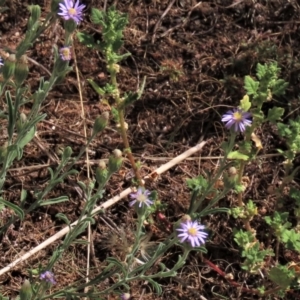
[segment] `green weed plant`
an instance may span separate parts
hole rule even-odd
[[[92,7],[90,18],[95,27],[102,28],[102,38],[98,40],[91,34],[77,31],[77,23],[71,19],[64,21],[66,47],[71,47],[75,33],[78,40],[91,51],[101,52],[106,62],[110,80],[103,86],[99,86],[93,78],[86,80],[101,97],[113,99],[111,106],[111,116],[116,123],[124,144],[123,151],[116,149],[110,156],[107,164],[102,161],[97,168],[95,178],[88,183],[78,182],[86,200],[77,223],[69,232],[50,258],[48,264],[35,269],[28,270],[28,280],[25,280],[20,290],[19,299],[24,300],[61,298],[66,299],[103,299],[112,294],[120,295],[121,298],[130,297],[130,286],[132,282],[147,282],[158,295],[162,294],[161,279],[177,276],[177,271],[183,267],[191,251],[197,251],[203,255],[208,253],[204,245],[207,234],[200,231],[200,220],[210,215],[228,213],[237,219],[233,234],[233,238],[240,251],[243,262],[241,266],[245,273],[250,275],[265,274],[264,285],[259,286],[254,292],[261,296],[284,295],[291,289],[299,288],[299,273],[292,263],[284,264],[279,261],[278,246],[299,252],[300,248],[300,192],[295,188],[289,188],[289,195],[295,202],[294,212],[284,212],[283,190],[290,186],[298,171],[294,164],[294,160],[300,149],[299,135],[300,125],[300,117],[283,124],[284,108],[274,106],[264,113],[263,107],[264,103],[271,102],[274,96],[282,96],[288,84],[278,77],[280,70],[276,63],[258,64],[255,79],[249,76],[245,77],[246,96],[240,101],[239,109],[252,114],[252,123],[242,133],[244,138],[237,141],[238,132],[231,129],[229,139],[222,144],[224,154],[217,171],[186,180],[191,193],[190,205],[184,217],[168,227],[169,235],[165,240],[150,244],[144,222],[151,220],[153,214],[164,210],[167,206],[159,201],[159,191],[147,191],[140,173],[140,162],[136,161],[132,153],[127,134],[130,129],[125,120],[125,110],[141,98],[146,81],[145,77],[138,91],[120,91],[117,80],[122,61],[129,57],[131,53],[123,53],[123,32],[128,22],[127,15],[119,12],[112,6],[106,12]],[[16,160],[22,159],[24,147],[30,143],[36,134],[38,123],[45,119],[46,114],[41,113],[41,106],[52,89],[63,80],[72,67],[59,54],[59,50],[54,45],[54,55],[53,68],[49,79],[41,78],[38,88],[30,95],[27,83],[28,69],[26,53],[32,46],[43,32],[57,21],[60,1],[54,0],[51,4],[51,11],[46,17],[44,22],[40,22],[41,10],[37,4],[29,6],[30,17],[28,21],[28,28],[24,39],[15,50],[5,49],[9,54],[1,70],[0,96],[8,110],[0,111],[0,116],[6,123],[7,140],[0,150],[0,191],[4,190],[8,171]],[[56,291],[51,290],[55,282],[53,271],[71,245],[86,242],[78,237],[94,222],[93,210],[97,202],[102,198],[111,176],[121,168],[124,155],[128,158],[134,171],[135,177],[133,184],[138,189],[132,205],[137,215],[134,233],[134,241],[126,246],[124,259],[109,257],[101,264],[99,273],[92,278],[84,278]],[[265,248],[262,241],[252,225],[253,219],[259,214],[255,199],[245,199],[245,190],[243,181],[246,165],[256,161],[263,145],[255,131],[266,123],[270,123],[277,127],[278,133],[286,142],[287,148],[277,150],[285,159],[285,174],[281,184],[276,191],[277,205],[272,215],[264,217],[265,224],[269,229],[268,234],[277,241],[274,249]],[[76,156],[70,147],[63,148],[57,168],[48,168],[48,180],[46,186],[35,190],[33,196],[34,202],[27,206],[27,191],[23,190],[18,204],[11,203],[2,196],[0,200],[1,209],[10,208],[15,213],[7,223],[1,225],[0,232],[4,235],[10,225],[22,220],[42,206],[50,206],[70,200],[64,195],[52,199],[47,196],[52,191],[69,176],[77,175],[75,164],[84,154],[87,148],[105,129],[111,117],[104,113],[94,121],[93,131],[87,139],[86,144]],[[162,258],[176,246],[183,250],[172,267],[167,267]],[[219,207],[220,200],[226,198],[227,193],[235,193],[238,200],[236,208]],[[70,222],[65,214],[56,215],[70,227]],[[275,265],[266,265],[267,257],[275,256]],[[30,111],[27,115],[21,112],[28,103],[32,103]],[[149,242],[151,251],[142,253],[145,241]],[[294,225],[289,221],[293,213],[298,222]],[[110,280],[111,284],[102,289],[98,286]],[[185,240],[178,235],[178,230],[187,236]],[[5,1],[1,1],[3,11]]]

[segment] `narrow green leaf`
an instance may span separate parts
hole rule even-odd
[[[204,212],[204,214],[200,213],[200,216],[212,215],[214,214],[225,213],[229,213],[230,209],[228,208],[222,207],[220,208],[210,209]]]
[[[52,168],[48,167],[50,168],[47,168],[50,174],[50,179],[52,180],[54,176],[54,172],[53,172]]]
[[[73,244],[78,244],[87,245],[90,243],[86,240],[79,239],[74,241],[73,240]]]
[[[104,94],[105,96],[105,91],[101,88],[91,79],[87,79],[87,80],[91,85],[93,88],[98,94],[103,96]]]
[[[40,203],[40,206],[44,206],[56,204],[68,201],[70,199],[66,196],[59,196],[61,197],[54,198],[44,201]]]
[[[23,154],[23,148],[21,148],[17,146],[16,149],[17,156],[17,160],[20,160],[22,158]]]
[[[70,225],[70,222],[66,215],[62,213],[58,213],[54,216],[59,219],[60,219],[66,223],[68,225]]]
[[[7,201],[2,198],[0,198],[0,204],[3,204],[13,210],[20,219],[23,220],[25,216],[24,211],[18,206],[12,203]]]
[[[23,138],[19,141],[18,145],[20,148],[24,148],[25,146],[26,145],[32,140],[35,135],[36,129],[35,131],[35,126],[31,127],[30,129]]]
[[[72,148],[68,146],[64,149],[62,157],[62,162],[61,162],[64,166],[67,163],[72,154]]]
[[[237,151],[233,151],[228,154],[228,159],[235,159],[247,161],[249,158],[250,157],[246,155]]]
[[[160,295],[162,293],[162,289],[160,285],[152,279],[148,277],[145,277],[148,282],[152,285],[158,295]]]
[[[15,108],[14,108],[11,96],[10,91],[6,91],[5,95],[8,107],[8,131],[9,139],[12,139],[14,129],[15,121],[14,116],[14,112]]]
[[[123,110],[124,109],[133,103],[138,99],[138,93],[134,93],[130,92],[125,94],[124,99],[120,105],[118,107],[119,110]]]
[[[105,260],[108,262],[114,264],[114,265],[119,267],[122,271],[123,272],[125,270],[123,264],[118,260],[112,257],[109,257]]]
[[[26,199],[27,195],[27,191],[23,189],[22,188],[20,199],[21,203],[23,203]]]

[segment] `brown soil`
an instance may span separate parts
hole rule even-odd
[[[299,33],[300,2],[296,0],[235,0],[125,1],[107,1],[107,7],[114,3],[118,10],[129,14],[129,24],[125,31],[124,50],[133,54],[122,63],[118,79],[122,91],[136,91],[143,77],[148,76],[143,97],[126,111],[126,120],[129,125],[129,136],[133,153],[143,163],[142,172],[145,176],[152,170],[196,144],[203,138],[207,143],[202,152],[202,159],[187,160],[159,177],[157,181],[148,184],[147,189],[157,189],[161,201],[166,205],[164,214],[170,222],[175,222],[187,211],[190,195],[185,183],[186,179],[209,171],[214,172],[218,164],[217,156],[222,155],[220,144],[227,135],[219,118],[227,109],[238,105],[245,92],[243,88],[243,76],[255,74],[255,64],[277,60],[282,70],[281,77],[290,83],[285,96],[277,100],[291,117],[298,113],[300,53]],[[76,154],[85,141],[78,84],[75,71],[76,62],[79,71],[84,102],[84,110],[89,132],[96,117],[108,108],[89,85],[85,79],[92,78],[100,85],[106,84],[108,75],[103,57],[81,45],[76,39],[73,48],[77,59],[72,61],[74,69],[60,85],[55,87],[40,110],[48,117],[39,124],[36,137],[25,149],[23,159],[17,162],[9,172],[2,195],[8,201],[18,204],[22,188],[28,191],[28,205],[31,201],[32,191],[43,188],[49,177],[47,167],[57,163],[56,148],[70,146]],[[262,276],[250,276],[241,270],[239,250],[232,237],[232,228],[238,225],[236,220],[224,213],[206,217],[203,221],[211,231],[210,239],[206,246],[209,253],[203,257],[194,252],[176,278],[162,280],[163,294],[158,298],[146,283],[137,283],[130,286],[133,299],[260,299],[250,292],[263,284]],[[25,220],[14,224],[3,238],[0,247],[0,269],[5,266],[61,229],[66,225],[54,216],[59,212],[63,213],[72,221],[77,220],[84,201],[76,188],[76,180],[88,182],[86,163],[84,159],[77,165],[79,173],[75,180],[67,180],[53,191],[50,197],[66,195],[71,199],[68,203],[41,208],[26,216]],[[111,233],[106,221],[118,228],[127,228],[124,234],[131,238],[131,232],[136,218],[126,199],[108,210],[104,216],[97,217],[93,230],[94,253],[91,264],[93,273],[106,257],[120,254],[105,243]],[[282,178],[282,158],[275,157],[249,166],[246,172],[250,182],[246,194],[247,198],[254,200],[264,214],[271,213],[275,202],[266,190],[271,185],[276,185]],[[14,49],[25,34],[28,15],[27,4],[40,4],[45,16],[49,10],[49,1],[14,1],[8,1],[9,9],[0,16],[1,48]],[[82,245],[74,245],[54,267],[57,283],[53,290],[57,290],[85,277],[86,247]],[[28,270],[46,264],[53,250],[59,245],[58,241],[0,277],[1,291],[4,296],[16,297],[23,279],[28,278]],[[26,55],[51,71],[53,58],[52,44],[63,45],[63,27],[59,21],[56,26],[45,33]],[[99,158],[106,158],[116,148],[123,149],[122,141],[113,124],[104,133],[89,149],[92,178]],[[133,175],[129,163],[125,162],[121,171],[114,176],[107,188],[103,201],[129,187]],[[264,145],[263,154],[276,153],[279,144],[271,128],[265,128],[259,133]],[[95,0],[85,1],[87,6],[85,18],[78,28],[82,31],[102,33],[90,22],[88,15],[92,7],[103,9],[105,1]],[[30,63],[30,77],[28,81],[32,91],[36,89],[40,76],[49,76],[40,66]],[[171,266],[182,251],[176,248],[163,260],[167,266]],[[152,239],[156,241],[166,235],[156,225]],[[262,236],[263,229],[262,215],[255,220],[254,225]],[[228,207],[234,203],[234,197],[227,196],[219,205]],[[297,299],[300,294],[292,290],[285,299]],[[5,223],[11,212],[1,213],[1,222]],[[293,259],[281,252],[281,260],[286,263]],[[271,241],[265,240],[265,246],[272,246]],[[3,100],[0,109],[7,110]],[[31,109],[29,105],[23,109],[25,113]],[[225,274],[230,275],[233,281],[227,280]],[[6,140],[3,135],[1,145]]]

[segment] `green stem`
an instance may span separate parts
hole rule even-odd
[[[244,173],[245,163],[242,161],[240,161],[240,164],[238,172],[238,180],[239,184],[242,184],[242,177]],[[238,203],[239,207],[243,207],[244,205],[243,198],[242,200],[243,194],[243,192],[239,192],[238,195]]]
[[[238,172],[238,182],[241,186],[242,184],[242,180],[246,163],[245,162],[245,161],[240,160],[240,164]],[[250,232],[253,232],[250,224],[250,220],[248,219],[242,219],[242,221],[246,230]],[[240,207],[244,207],[245,205],[243,201],[243,192],[239,192],[238,195],[238,206]],[[246,137],[246,143],[250,141],[251,137],[251,134],[247,134]]]
[[[126,153],[127,156],[134,171],[135,176],[139,186],[144,186],[144,183],[140,174],[139,169],[136,164],[134,157],[131,151],[127,135],[127,128],[125,127],[125,123],[124,110],[121,108],[122,109],[118,109],[118,113],[120,125],[120,133],[125,147]],[[119,107],[122,102],[122,100],[121,100],[116,77],[116,71],[114,71],[114,64],[110,64],[109,68],[111,77],[111,82],[114,87],[115,87],[116,91],[114,94],[114,99]]]
[[[266,296],[276,293],[282,289],[282,288],[278,286],[278,287],[268,290],[263,293],[263,296]]]

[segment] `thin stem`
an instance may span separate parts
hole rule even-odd
[[[242,177],[244,172],[245,164],[243,161],[240,161],[240,166],[238,172],[238,181],[241,185],[242,183]],[[239,192],[238,195],[238,205],[241,207],[245,206],[244,205],[243,198],[242,200],[243,194],[243,192]]]
[[[263,293],[263,296],[265,296],[277,293],[279,291],[282,289],[279,285],[278,287],[276,287],[272,289],[268,290]]]
[[[134,157],[131,151],[127,135],[125,125],[124,111],[122,110],[118,110],[119,114],[120,124],[121,128],[121,134],[125,148],[126,154],[131,164],[135,174],[135,176],[139,186],[144,186],[144,183],[142,179],[140,174],[139,169],[136,164]]]
[[[241,160],[240,162],[240,166],[238,172],[238,180],[239,184],[242,184],[242,180],[246,163],[244,163],[246,162]],[[253,232],[252,227],[251,229],[250,220],[248,219],[242,219],[242,221],[246,230],[250,232]],[[243,201],[243,192],[239,192],[238,195],[238,206],[240,207],[244,207],[245,205]],[[250,136],[248,133],[246,136],[246,142],[249,142],[250,140]]]
[[[240,166],[238,174],[238,181],[241,185],[242,183],[242,178],[244,171],[245,165],[244,161],[241,161],[240,164]],[[252,232],[252,229],[250,224],[250,220],[248,219],[242,219],[244,226],[247,231]],[[242,198],[243,196],[243,192],[239,192],[241,193],[238,193],[238,203],[239,207],[244,207],[245,205]]]
[[[136,164],[134,157],[131,151],[127,135],[127,129],[125,125],[124,109],[120,108],[119,110],[118,108],[118,113],[120,125],[120,132],[125,148],[126,154],[134,171],[135,177],[137,181],[139,186],[144,186],[144,183],[140,174],[139,169]],[[120,97],[117,80],[116,77],[116,71],[114,70],[114,66],[112,63],[109,67],[110,72],[111,76],[111,81],[112,85],[116,88],[116,92],[114,94],[114,98],[116,102],[117,105],[120,105],[122,101]]]

